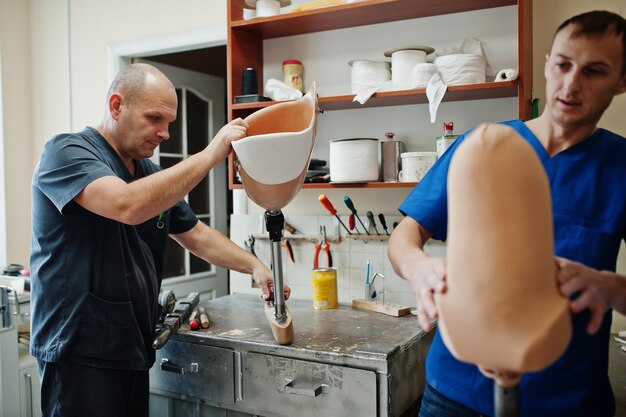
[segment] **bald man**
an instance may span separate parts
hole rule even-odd
[[[219,131],[204,150],[167,169],[163,169],[148,160],[161,143],[169,138],[168,126],[176,119],[178,102],[175,88],[161,72],[148,64],[131,64],[117,75],[108,91],[104,118],[97,127],[87,127],[80,132],[57,135],[46,144],[34,174],[32,186],[32,210],[33,228],[31,253],[32,301],[31,353],[37,360],[42,383],[42,410],[44,416],[147,416],[149,392],[148,372],[156,357],[151,345],[158,314],[158,296],[162,279],[166,243],[168,236],[199,257],[212,264],[252,275],[259,285],[264,298],[268,299],[272,290],[272,274],[265,265],[221,234],[197,219],[183,197],[230,154],[232,142],[245,136],[247,125],[242,119],[233,120]]]

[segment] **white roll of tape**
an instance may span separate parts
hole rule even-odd
[[[362,60],[358,59],[348,62],[352,66],[351,73],[351,92],[354,94],[358,94],[370,89],[380,86],[391,79],[390,63],[385,61],[380,61]]]
[[[436,65],[431,63],[419,63],[413,68],[412,73],[412,88],[425,88],[428,84],[432,76],[438,71]]]
[[[518,78],[518,74],[517,70],[513,69],[504,69],[500,71],[499,71],[496,76],[494,81],[496,82],[511,81],[515,80]]]
[[[456,85],[483,83],[487,80],[485,78],[486,62],[484,56],[477,54],[451,54],[437,57],[434,63],[436,64],[443,81],[447,86]]]
[[[280,14],[280,2],[277,0],[258,0],[256,7],[256,17],[261,17],[274,16]]]
[[[412,79],[413,69],[417,64],[426,63],[426,52],[421,50],[411,49],[394,51],[391,56],[392,60],[392,81],[394,90],[403,90],[412,88]]]

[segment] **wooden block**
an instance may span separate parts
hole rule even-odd
[[[402,306],[394,304],[384,304],[378,303],[374,301],[370,301],[363,299],[352,299],[352,305],[353,307],[372,311],[381,313],[392,316],[398,317],[406,315],[410,313],[411,308],[407,306]]]
[[[292,342],[294,335],[294,330],[291,315],[286,306],[285,307],[285,312],[287,316],[285,322],[281,324],[277,322],[274,316],[274,305],[265,304],[265,313],[267,318],[270,323],[271,329],[276,342],[282,345],[290,344]]]

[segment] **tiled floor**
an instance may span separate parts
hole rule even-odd
[[[610,342],[609,372],[609,376],[615,397],[616,401],[616,417],[626,417],[626,353],[620,349],[620,344],[614,341],[612,334]]]

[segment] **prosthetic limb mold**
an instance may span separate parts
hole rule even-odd
[[[293,322],[285,303],[283,287],[283,278],[281,254],[281,245],[284,217],[281,211],[298,193],[304,182],[315,140],[317,116],[318,110],[315,82],[309,91],[300,99],[290,102],[279,103],[255,112],[246,118],[249,127],[247,132],[249,136],[233,143],[236,159],[235,165],[240,175],[245,191],[250,199],[266,210],[265,215],[266,228],[270,235],[274,285],[274,306],[266,305],[265,310],[275,341],[280,344],[290,344],[294,337]]]
[[[441,335],[446,345],[457,359],[478,365],[485,375],[495,380],[500,388],[515,388],[523,373],[542,370],[562,355],[570,341],[572,329],[568,300],[559,294],[556,283],[557,267],[554,256],[552,215],[548,180],[540,161],[533,148],[511,128],[503,125],[483,124],[471,133],[459,147],[451,161],[448,177],[448,208],[447,293],[436,295]]]

